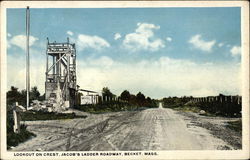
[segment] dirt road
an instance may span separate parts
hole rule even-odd
[[[107,114],[101,114],[97,115],[89,114],[86,119],[61,120],[47,121],[41,121],[25,122],[28,126],[28,130],[36,134],[37,136],[13,149],[13,150],[32,151],[36,150],[39,151],[84,151],[93,150],[97,151],[118,150],[213,150],[226,148],[229,149],[233,149],[233,147],[212,135],[210,131],[206,129],[193,124],[192,119],[173,110],[159,107],[161,108],[147,109],[142,111],[126,112],[119,112]]]

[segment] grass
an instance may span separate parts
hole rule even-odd
[[[240,120],[236,120],[238,121],[227,122],[227,127],[237,132],[240,132],[241,134],[242,130],[242,121]]]
[[[20,133],[15,133],[12,131],[8,131],[7,134],[7,149],[10,149],[11,146],[16,146],[20,143],[24,142],[32,137],[36,136],[36,135],[26,130],[26,126],[22,124],[20,127]]]
[[[20,129],[20,133],[14,133],[13,126],[14,125],[13,112],[12,110],[8,110],[7,113],[7,125],[6,123],[7,127],[7,149],[9,149],[13,146],[17,146],[18,144],[23,142],[29,139],[33,136],[37,136],[36,135],[26,130],[26,126],[23,124],[21,124]]]
[[[200,108],[199,108],[195,106],[179,106],[181,107],[172,108],[179,111],[189,112],[193,112],[198,113],[200,112]]]
[[[16,146],[20,143],[24,142],[29,139],[33,136],[37,136],[36,135],[26,130],[26,127],[23,123],[20,127],[20,133],[14,133],[13,128],[14,121],[13,120],[13,116],[11,111],[8,112],[7,123],[7,149],[10,149],[11,146]],[[21,120],[24,121],[28,121],[47,120],[57,120],[66,119],[81,118],[85,118],[88,116],[78,116],[73,113],[62,113],[46,112],[40,111],[34,112],[30,111],[26,111],[26,112],[21,113]]]
[[[217,115],[214,114],[209,112],[201,113],[199,112],[203,109],[201,109],[197,106],[191,105],[184,105],[182,106],[181,106],[173,108],[174,109],[180,111],[186,112],[190,112],[199,113],[200,115],[207,116],[211,116],[212,117]]]
[[[108,113],[111,112],[128,111],[138,111],[143,110],[149,108],[154,108],[152,107],[145,107],[128,104],[122,103],[105,103],[107,104],[103,104],[91,105],[93,104],[83,105],[75,106],[75,109],[86,112],[94,114]]]
[[[39,111],[35,112],[29,111],[27,111],[23,113],[22,112],[21,117],[22,121],[28,121],[45,120],[55,120],[66,119],[81,118],[85,118],[88,116],[79,116],[74,114],[76,113],[63,113],[47,112]]]

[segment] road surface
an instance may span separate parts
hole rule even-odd
[[[191,119],[182,115],[171,109],[160,108],[148,109],[142,111],[124,112],[120,112],[105,114],[101,114],[95,115],[90,113],[86,119],[61,120],[45,121],[39,121],[25,122],[28,126],[28,130],[36,134],[37,136],[26,142],[21,144],[13,149],[17,151],[90,151],[127,150],[214,150],[226,148],[232,150],[232,146],[212,135],[209,130],[205,129],[194,124]]]

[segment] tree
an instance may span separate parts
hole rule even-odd
[[[102,90],[102,95],[105,96],[112,97],[113,95],[113,94],[108,87],[104,87]]]
[[[125,90],[121,93],[120,97],[122,101],[123,100],[128,101],[130,100],[130,96],[131,96],[129,91]]]
[[[139,106],[143,106],[145,103],[145,97],[140,91],[136,96],[137,103]]]
[[[137,100],[135,95],[133,94],[130,95],[130,99],[129,103],[136,105],[137,105]]]
[[[17,90],[19,89],[13,86],[11,86],[10,91],[7,92],[7,103],[8,105],[12,105],[16,102],[17,102],[22,105],[25,105],[26,101],[25,96],[26,98],[25,94],[22,93],[24,92],[20,92]]]
[[[44,101],[45,99],[45,93],[39,97],[39,101]]]
[[[7,93],[7,103],[9,106],[15,104],[13,103],[17,102],[21,105],[26,106],[26,99],[27,93],[26,95],[26,90],[24,90],[18,91],[18,88],[17,88],[13,86],[12,85],[10,89]],[[32,87],[29,95],[31,96],[29,97],[31,101],[34,100],[44,100],[45,95],[41,96],[40,97],[40,92],[39,92],[37,87],[36,86]]]
[[[102,91],[102,95],[103,97],[107,97],[109,102],[110,101],[112,100],[112,99],[115,95],[110,91],[108,87],[104,87]]]
[[[147,106],[151,106],[152,104],[152,99],[149,97],[147,97],[146,100]]]
[[[30,94],[30,98],[31,102],[33,100],[39,100],[40,96],[40,92],[38,90],[36,86],[35,86],[31,88]]]

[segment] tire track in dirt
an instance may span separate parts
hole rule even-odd
[[[215,137],[207,130],[198,126],[192,125],[193,119],[184,115],[177,114],[177,112],[170,109],[158,108],[160,109],[148,109],[140,111],[120,112],[109,114],[95,115],[91,115],[86,119],[80,119],[72,121],[67,121],[67,125],[64,126],[64,121],[48,122],[48,125],[41,124],[41,129],[35,122],[34,126],[30,125],[30,127],[40,134],[39,137],[27,142],[27,146],[23,145],[18,150],[33,150],[40,147],[43,151],[47,150],[48,151],[94,151],[131,150],[188,150],[195,149],[199,150],[204,149],[216,150],[221,146],[228,145],[223,141]]]
[[[112,116],[111,117],[104,121],[89,127],[79,130],[76,129],[76,130],[73,135],[72,133],[70,136],[70,140],[72,136],[73,137],[77,137],[78,139],[78,143],[76,143],[68,142],[71,144],[75,144],[71,146],[68,146],[67,150],[76,150],[80,149],[77,147],[79,147],[84,150],[90,150],[98,146],[98,143],[104,143],[104,141],[106,141],[105,135],[109,135],[111,133],[115,131],[126,123],[124,120],[125,119],[129,117],[134,116],[135,113],[136,115],[136,112],[130,112],[132,113],[127,112],[120,115],[116,115]],[[112,144],[112,142],[109,142],[111,148],[116,148],[115,145]],[[87,135],[85,136],[80,136],[82,135]],[[93,144],[97,143],[96,144],[96,145]]]

